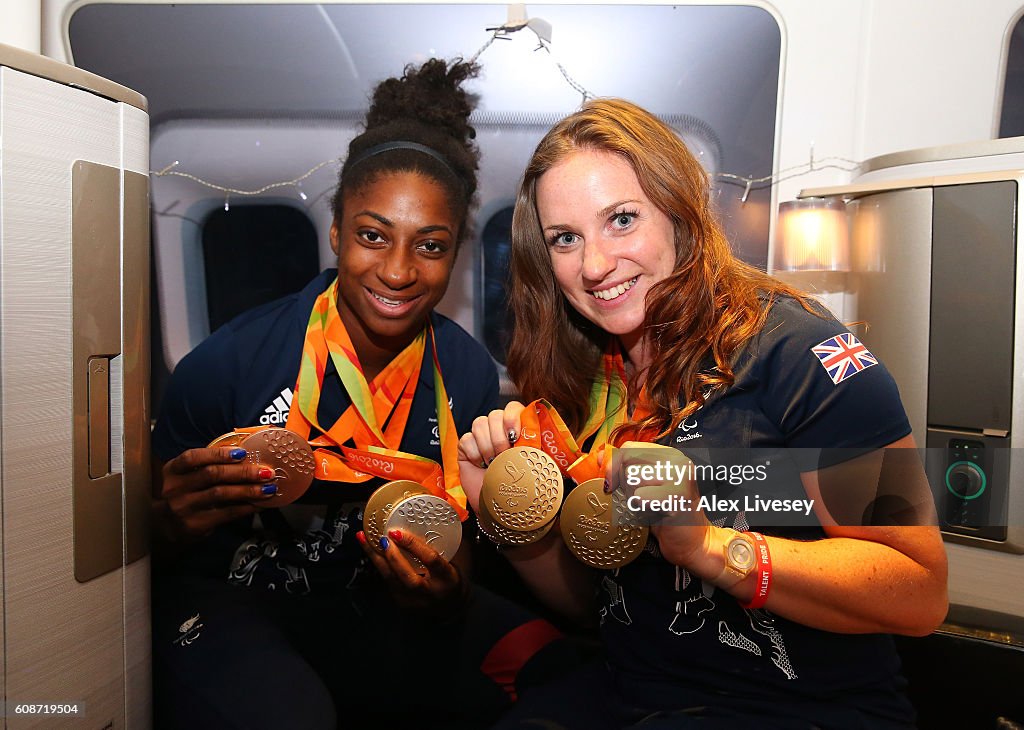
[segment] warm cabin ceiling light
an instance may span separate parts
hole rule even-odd
[[[780,204],[773,269],[780,271],[847,271],[849,267],[849,241],[847,217],[844,202],[839,198],[807,198]]]

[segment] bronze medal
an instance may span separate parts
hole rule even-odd
[[[373,492],[367,502],[363,512],[363,530],[368,542],[375,548],[379,549],[379,541],[387,532],[387,522],[390,515],[395,506],[404,499],[410,496],[428,494],[428,490],[422,485],[417,482],[409,480],[397,480],[386,483]]]
[[[604,493],[604,479],[591,479],[577,486],[566,498],[562,509],[560,527],[563,538],[570,551],[582,562],[595,568],[612,569],[624,566],[636,558],[642,551],[647,541],[649,528],[641,523],[635,514],[628,509],[624,500]]]
[[[529,532],[539,529],[554,520],[562,501],[563,489],[562,477],[557,464],[549,455],[538,449],[530,447],[514,447],[499,454],[488,467],[485,473],[481,496],[481,502],[495,523],[510,530]]]
[[[385,532],[396,529],[417,535],[441,556],[450,562],[458,550],[462,540],[462,525],[455,510],[445,499],[428,494],[419,494],[406,497],[396,504],[387,518]],[[402,550],[414,569],[420,570],[425,566],[409,552]]]
[[[283,428],[274,427],[258,431],[249,435],[239,444],[247,450],[246,460],[252,463],[268,467],[274,470],[273,480],[278,489],[277,495],[266,499],[260,499],[258,503],[262,506],[281,506],[293,502],[304,494],[312,482],[315,468],[315,461],[308,442],[293,432]]]
[[[250,434],[233,432],[229,432],[218,437],[209,443],[207,448],[225,447],[232,446],[239,446],[246,438]]]

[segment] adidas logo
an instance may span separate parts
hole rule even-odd
[[[288,417],[293,396],[293,392],[290,388],[286,387],[274,401],[266,407],[265,412],[260,418],[260,425],[282,424],[286,422]]]

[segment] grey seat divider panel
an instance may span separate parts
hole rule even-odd
[[[146,176],[124,171],[125,295],[124,328],[126,351],[122,353],[122,194],[120,169],[78,160],[74,165],[72,179],[72,312],[74,558],[75,579],[83,583],[145,555],[148,550],[147,520],[149,499],[148,340],[148,225],[145,202],[148,190]],[[111,399],[112,392],[121,394],[121,399]],[[123,433],[123,443],[116,437]]]
[[[125,171],[124,177],[123,275],[124,415],[125,564],[131,563],[148,554],[150,541],[149,528],[151,477],[150,450],[150,306],[149,181],[146,175]]]

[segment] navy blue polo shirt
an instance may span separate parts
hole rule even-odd
[[[285,425],[291,403],[308,321],[315,299],[335,280],[336,270],[324,271],[301,291],[244,313],[218,329],[179,362],[172,375],[153,434],[153,454],[164,462],[190,448],[204,447],[215,438],[240,426]],[[434,312],[431,316],[442,375],[458,433],[469,432],[473,419],[498,407],[498,378],[496,368],[486,349],[453,321]],[[400,450],[441,461],[431,351],[428,344]],[[382,482],[375,480],[357,485],[315,481],[303,502],[330,503],[362,501]],[[331,426],[351,403],[331,362],[325,376],[317,419],[326,427]],[[232,525],[237,536],[248,530],[249,519]]]
[[[914,712],[900,692],[899,662],[889,635],[843,635],[809,628],[762,610],[743,610],[733,597],[662,559],[653,538],[637,561],[603,576],[601,625],[610,660],[623,688],[641,705],[675,707],[726,702],[771,716],[797,716],[830,728],[893,727],[912,722]],[[822,309],[812,315],[788,297],[773,304],[765,327],[743,348],[734,362],[735,381],[727,390],[711,393],[704,406],[663,439],[698,462],[719,459],[724,452],[740,458],[754,448],[784,460],[791,449],[826,448],[859,449],[883,447],[911,432],[893,377],[872,356],[858,349],[848,330]],[[803,539],[823,538],[819,523],[780,526],[778,516],[729,510],[707,515],[715,525]],[[772,482],[805,497],[799,474],[809,468],[797,459],[779,470]],[[697,483],[701,494],[734,496],[733,484],[706,479]],[[844,362],[844,351],[858,362]]]

